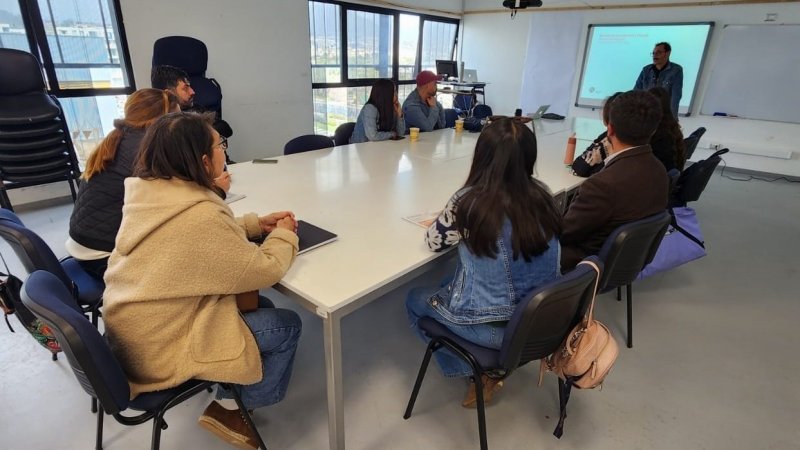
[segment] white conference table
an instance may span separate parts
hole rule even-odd
[[[433,253],[424,245],[424,229],[407,221],[403,217],[442,209],[452,194],[462,186],[469,171],[478,134],[447,129],[422,134],[416,143],[408,139],[349,145],[279,157],[277,164],[238,163],[229,167],[232,175],[232,192],[246,194],[245,198],[230,204],[235,214],[254,212],[261,214],[282,210],[292,210],[298,218],[338,234],[338,240],[299,256],[289,271],[275,288],[322,318],[327,387],[330,449],[345,449],[341,335],[341,318],[443,262],[456,252]],[[583,180],[574,176],[563,165],[564,146],[571,129],[538,134],[538,156],[536,176],[548,185],[554,194],[571,191]]]

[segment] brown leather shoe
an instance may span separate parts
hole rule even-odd
[[[242,449],[254,450],[258,448],[258,440],[242,416],[240,410],[228,410],[223,407],[216,401],[212,401],[198,420],[199,425],[228,443]]]
[[[490,403],[493,397],[493,393],[498,391],[502,388],[504,383],[502,380],[498,380],[491,378],[484,374],[481,376],[483,387],[483,392],[484,404],[486,405]],[[462,406],[466,408],[476,408],[477,406],[476,386],[474,381],[470,381],[467,394],[465,398],[462,402]]]

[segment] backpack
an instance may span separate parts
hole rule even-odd
[[[565,382],[559,383],[560,415],[559,421],[553,433],[558,439],[562,436],[567,404],[572,386],[582,389],[592,389],[601,385],[615,362],[619,352],[617,343],[606,326],[598,321],[594,320],[593,311],[598,283],[600,278],[600,270],[594,263],[586,261],[579,264],[591,264],[598,274],[592,299],[586,316],[568,335],[557,351],[547,358],[542,360],[540,371],[540,385],[544,371],[553,371]]]
[[[5,277],[5,280],[0,279],[0,308],[3,311],[6,324],[11,332],[15,332],[8,319],[9,314],[14,314],[19,321],[38,343],[50,351],[55,359],[57,353],[62,351],[51,329],[43,323],[22,303],[20,294],[22,285],[21,280],[9,272],[6,265],[6,273],[0,272],[0,276]],[[5,266],[4,259],[0,253],[0,258]]]

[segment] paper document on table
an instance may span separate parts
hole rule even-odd
[[[246,194],[238,194],[230,192],[226,194],[225,201],[228,205],[229,204],[242,199],[246,197]]]
[[[428,212],[410,216],[404,217],[402,218],[405,220],[424,228],[428,228],[437,218],[442,211],[436,211],[434,212]]]

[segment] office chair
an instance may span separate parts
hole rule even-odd
[[[491,107],[483,104],[480,104],[475,106],[472,112],[472,115],[474,118],[481,119],[487,118],[493,115]]]
[[[51,273],[57,277],[71,293],[84,312],[90,314],[92,323],[97,327],[103,293],[105,288],[104,282],[95,278],[85,271],[74,258],[68,257],[59,261],[52,250],[40,236],[25,226],[16,214],[6,209],[0,209],[0,238],[6,241],[15,253],[28,274],[40,269]]]
[[[453,128],[457,119],[458,119],[458,114],[456,110],[451,108],[444,109],[445,117],[445,128]]]
[[[130,401],[130,389],[126,375],[111,350],[106,340],[100,333],[85,317],[80,310],[69,305],[70,293],[56,276],[45,271],[34,271],[23,285],[23,303],[43,322],[50,326],[57,338],[81,387],[91,396],[99,401],[99,411],[97,415],[96,449],[102,449],[103,420],[104,412],[112,415],[121,424],[131,426],[141,424],[153,419],[151,449],[156,450],[160,448],[161,430],[168,428],[164,416],[168,410],[212,386],[215,382],[200,380],[191,380],[171,389],[141,394]],[[239,395],[235,389],[230,389],[245,420],[257,437],[260,448],[267,449]],[[128,409],[142,412],[134,417],[121,414]]]
[[[689,160],[692,156],[701,138],[706,131],[706,128],[700,127],[693,132],[687,137],[684,139],[685,151],[686,160]]]
[[[337,127],[335,131],[333,139],[335,146],[348,145],[351,136],[354,130],[355,122],[345,122]]]
[[[335,146],[334,140],[327,136],[310,134],[311,135],[303,135],[292,139],[285,144],[284,151],[284,155],[288,155],[326,148],[330,148]]]
[[[22,51],[0,47],[0,206],[13,210],[7,191],[11,189],[21,188],[62,181],[67,181],[74,202],[76,198],[76,181],[81,174],[67,122],[57,98],[47,94],[41,66],[33,54]]]
[[[642,269],[652,261],[664,236],[671,219],[670,215],[666,210],[652,216],[622,225],[617,228],[608,236],[598,254],[604,265],[604,269],[598,287],[598,292],[606,292],[612,289],[617,288],[617,300],[621,302],[621,287],[626,285],[627,309],[627,347],[632,349],[632,283],[638,276]]]
[[[191,86],[195,93],[194,101],[195,105],[216,113],[218,118],[222,119],[222,108],[221,104],[222,98],[221,87],[216,79],[205,77],[208,66],[208,49],[202,41],[191,37],[183,36],[167,36],[154,41],[152,66],[169,65],[180,68],[187,72]]]
[[[687,202],[697,201],[707,185],[716,168],[721,161],[720,156],[730,151],[726,148],[714,153],[706,159],[697,162],[686,168],[677,179],[674,187],[671,191],[670,202],[670,207],[677,207],[686,206]]]
[[[564,276],[537,289],[527,298],[519,302],[506,328],[502,345],[499,350],[483,347],[470,342],[453,333],[443,325],[429,317],[420,318],[419,325],[430,339],[410,398],[403,418],[409,420],[433,352],[446,348],[472,366],[475,383],[480,443],[481,450],[488,449],[485,420],[485,409],[481,376],[485,374],[492,378],[501,380],[507,378],[518,368],[529,362],[546,357],[555,352],[575,325],[583,318],[593,295],[597,273],[592,266],[581,264]],[[602,269],[602,262],[593,256],[586,259],[593,261]]]

